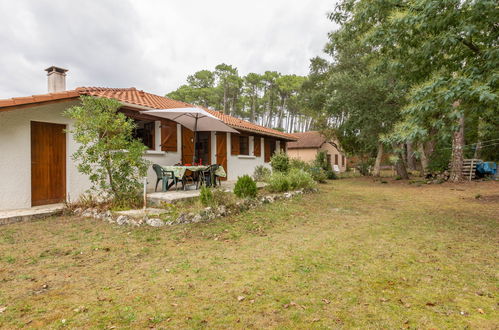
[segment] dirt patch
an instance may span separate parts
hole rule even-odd
[[[473,198],[477,201],[483,203],[499,203],[499,194],[493,195],[482,195],[478,194]]]

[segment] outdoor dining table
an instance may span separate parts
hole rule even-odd
[[[209,165],[173,165],[169,166],[161,166],[166,171],[173,172],[174,177],[181,181],[184,177],[187,170],[194,172],[204,171],[209,169]],[[226,173],[223,166],[218,166],[214,173],[217,177],[226,177]],[[167,189],[168,190],[175,184],[173,180],[168,186]]]

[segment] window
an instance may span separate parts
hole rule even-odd
[[[346,156],[342,155],[342,166],[346,165],[345,164],[345,157]]]
[[[133,119],[136,125],[136,127],[133,133],[133,137],[141,141],[147,147],[152,150],[156,149],[154,143],[155,129],[155,122],[151,120],[145,120]]]
[[[249,138],[250,137],[241,135],[240,137],[239,135],[239,154],[242,155],[249,155]]]
[[[331,159],[331,155],[329,154],[327,154],[327,164],[330,165],[332,164]]]
[[[339,163],[338,154],[335,154],[335,165],[339,165]]]
[[[210,144],[211,138],[211,132],[197,132],[196,137],[197,135],[196,150],[196,156],[197,162],[199,162],[204,165],[209,164],[211,164]]]

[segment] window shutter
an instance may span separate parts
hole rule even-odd
[[[231,133],[231,155],[239,155],[239,134]]]
[[[161,120],[161,151],[170,151],[177,152],[177,123],[173,121],[167,120]]]
[[[254,136],[254,156],[256,157],[260,157],[261,155],[261,140],[260,136]]]
[[[270,142],[266,137],[264,140],[264,149],[265,147],[264,154],[264,161],[268,163],[269,162],[270,162],[271,157],[270,152],[271,154],[271,149]]]

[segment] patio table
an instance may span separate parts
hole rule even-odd
[[[178,179],[182,180],[187,170],[194,172],[204,171],[208,169],[210,165],[193,165],[189,166],[179,165],[172,165],[170,166],[162,166],[162,167],[165,171],[169,171],[173,172],[174,176]],[[214,173],[217,176],[222,177],[226,177],[226,173],[223,167],[224,166],[218,166]],[[174,182],[173,182],[168,186],[167,190],[171,188],[172,185],[173,187]]]

